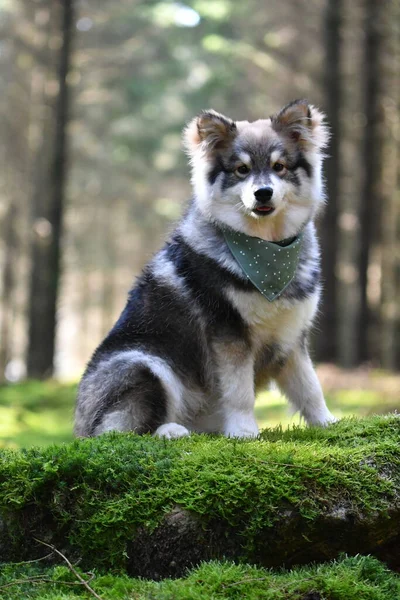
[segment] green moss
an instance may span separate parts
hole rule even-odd
[[[159,583],[144,580],[132,579],[126,576],[102,575],[97,574],[89,583],[101,598],[109,600],[147,599],[170,600],[245,599],[252,600],[262,599],[269,600],[348,600],[395,600],[400,598],[400,578],[386,569],[384,565],[371,557],[359,557],[345,558],[326,565],[309,567],[278,573],[245,565],[213,562],[203,564],[198,568],[190,571],[186,577],[178,580],[165,580]],[[4,565],[0,576],[0,597],[4,600],[14,600],[18,598],[41,600],[62,600],[94,597],[81,586],[63,584],[78,581],[65,566],[46,569],[32,565],[26,566]],[[7,588],[1,587],[17,580],[21,581],[27,578],[44,578],[50,581],[39,583],[20,583]],[[81,573],[85,578],[89,578],[88,574]]]
[[[0,466],[0,509],[11,533],[10,548],[20,549],[30,531],[45,535],[46,526],[56,540],[66,538],[82,559],[101,567],[124,568],[128,544],[140,528],[152,529],[160,523],[167,512],[177,505],[201,517],[205,525],[217,522],[234,531],[243,539],[243,558],[251,558],[254,545],[264,531],[280,519],[280,508],[296,510],[309,521],[345,501],[353,515],[383,513],[399,497],[400,483],[400,419],[396,416],[344,421],[325,429],[316,429],[267,430],[255,441],[237,441],[218,436],[194,435],[174,442],[128,434],[108,434],[96,439],[77,440],[70,444],[20,451],[3,451]]]
[[[76,394],[76,384],[65,384],[52,380],[42,381],[28,380],[18,384],[0,386],[0,447],[18,448],[30,446],[34,444],[46,445],[63,442],[72,441],[72,432],[73,410]]]

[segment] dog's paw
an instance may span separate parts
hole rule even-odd
[[[234,414],[229,416],[226,423],[224,430],[225,436],[233,438],[254,438],[258,436],[259,430],[256,422],[253,415]]]
[[[325,427],[338,422],[340,420],[330,413],[329,413],[327,414],[326,414],[322,417],[310,419],[306,420],[308,424],[309,425],[314,426]]]
[[[258,436],[259,432],[258,428],[253,430],[247,429],[233,429],[235,430],[225,432],[225,436],[232,438],[242,438],[242,439],[246,438],[250,439],[251,438],[255,438]]]
[[[155,432],[154,435],[159,437],[163,437],[167,439],[173,439],[181,437],[190,435],[190,431],[185,427],[177,423],[171,422],[160,426]]]
[[[321,425],[323,426],[327,426],[331,424],[333,424],[339,422],[340,419],[336,418],[335,416],[330,413],[329,415]]]

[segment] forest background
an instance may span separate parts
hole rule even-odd
[[[29,383],[1,388],[0,402],[3,406],[4,439],[17,439],[20,430],[28,431],[36,420],[44,423],[40,407],[47,411],[49,437],[64,413],[70,416],[74,386],[39,387],[31,379],[77,380],[96,345],[112,325],[121,310],[131,283],[177,221],[191,193],[187,160],[181,148],[181,131],[186,122],[203,108],[213,108],[235,119],[265,118],[293,99],[305,97],[326,112],[333,132],[325,170],[329,201],[318,226],[323,253],[324,298],[313,344],[325,388],[355,391],[348,413],[399,408],[400,376],[400,251],[400,0],[247,0],[194,0],[186,2],[123,0],[0,0],[0,292],[0,379],[7,384],[29,378]],[[345,415],[343,395],[336,400]]]

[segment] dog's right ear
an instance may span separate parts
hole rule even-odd
[[[237,134],[237,128],[235,122],[221,114],[213,110],[206,110],[201,113],[188,124],[184,131],[184,135],[183,139],[185,148],[189,155],[193,155],[200,151],[206,154],[212,154],[229,146]]]

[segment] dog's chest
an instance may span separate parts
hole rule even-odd
[[[318,292],[306,299],[293,301],[280,299],[270,302],[260,293],[256,291],[249,293],[231,289],[227,292],[230,300],[249,328],[254,347],[257,349],[265,345],[277,345],[284,351],[289,351],[300,337],[301,333],[311,325],[318,305]]]

